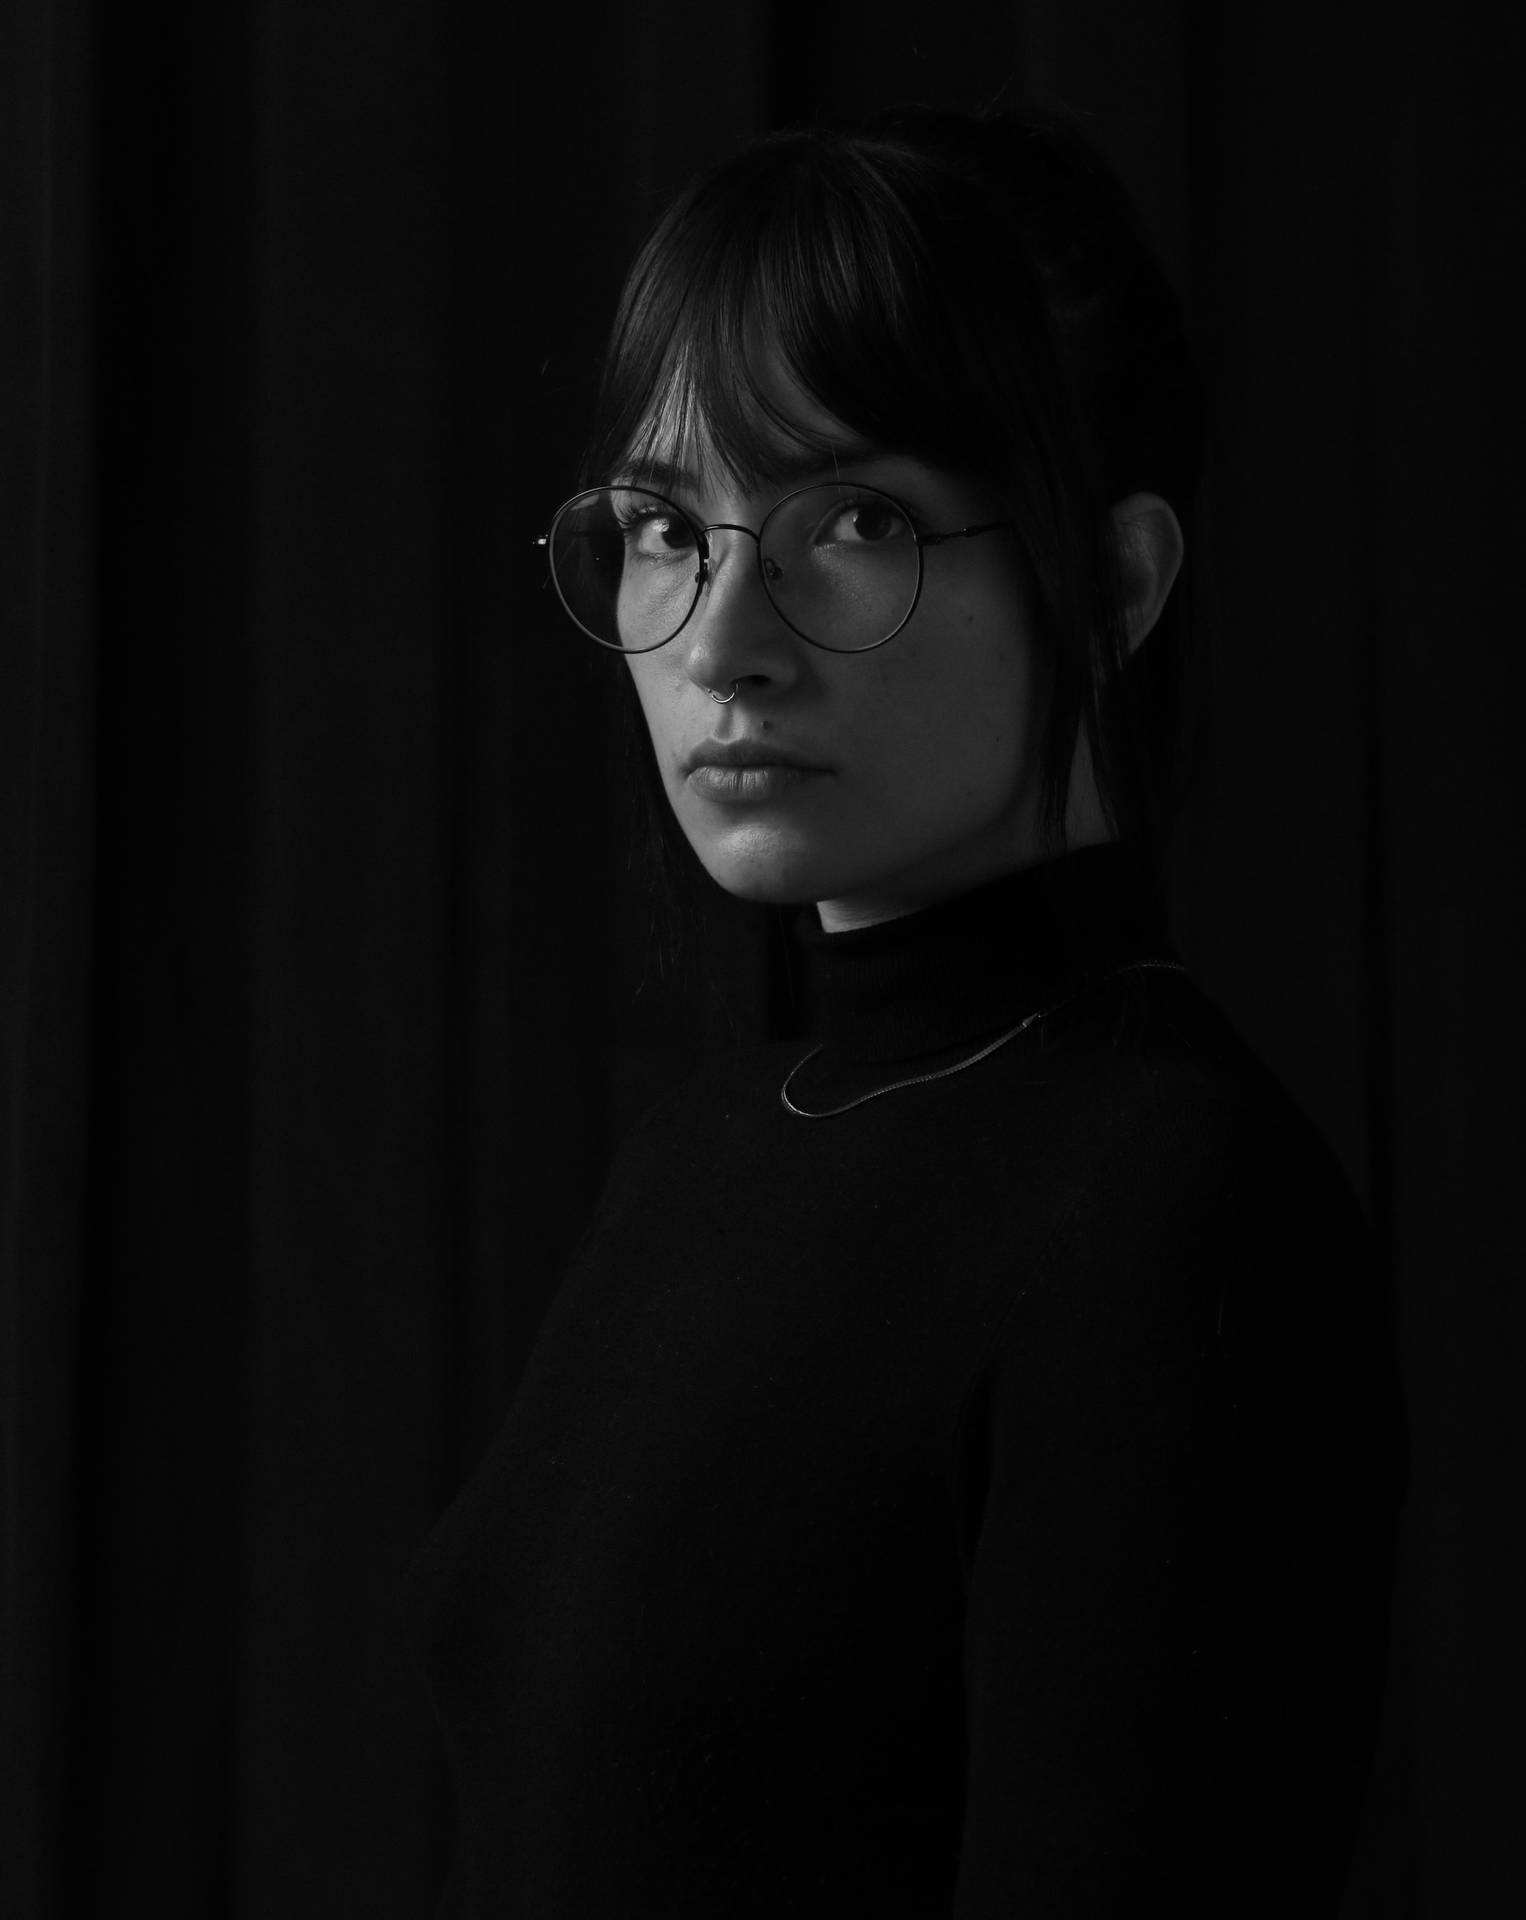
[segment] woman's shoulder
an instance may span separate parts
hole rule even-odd
[[[980,1371],[986,1389],[1003,1380],[1022,1395],[1038,1393],[1056,1351],[1085,1350],[1104,1398],[1126,1380],[1160,1383],[1176,1367],[1184,1379],[1215,1356],[1227,1366],[1247,1409],[1338,1407],[1365,1381],[1366,1404],[1380,1409],[1385,1437],[1400,1427],[1391,1356],[1391,1291],[1379,1244],[1353,1184],[1319,1127],[1221,1009],[1185,975],[1097,996],[1070,1024],[1055,1052],[1056,1084],[1067,1077],[1087,1130],[1088,1152],[1041,1249],[1032,1249]]]
[[[1253,1046],[1222,1006],[1188,973],[1159,970],[1107,982],[1067,1011],[1056,1050],[1116,1113],[1118,1130],[1152,1139],[1162,1152],[1170,1150],[1219,1163],[1303,1163],[1310,1179],[1348,1185],[1339,1161],[1316,1122],[1271,1063]]]
[[[1114,1304],[1132,1290],[1145,1313],[1157,1318],[1172,1301],[1196,1314],[1207,1301],[1217,1325],[1233,1310],[1252,1322],[1268,1317],[1314,1325],[1321,1317],[1381,1314],[1385,1290],[1377,1241],[1351,1177],[1319,1125],[1223,1010],[1185,973],[1108,986],[1075,1011],[1053,1043],[1054,1104],[1085,1148],[1068,1156],[1077,1171],[1066,1207],[1055,1214],[1053,1264],[1069,1288],[1099,1287]]]

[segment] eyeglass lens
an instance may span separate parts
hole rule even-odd
[[[785,621],[804,638],[831,650],[854,651],[880,644],[903,624],[917,598],[919,557],[914,529],[900,505],[877,490],[833,481],[790,494],[769,513],[761,530],[760,555],[766,591]],[[646,651],[666,643],[685,625],[702,590],[701,535],[693,520],[664,498],[639,488],[600,488],[584,493],[562,508],[553,526],[549,548],[553,578],[569,615],[601,645],[629,652]]]

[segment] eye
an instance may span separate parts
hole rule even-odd
[[[622,531],[628,553],[644,559],[665,560],[688,556],[694,549],[694,535],[687,521],[665,508],[656,505],[638,506],[616,507],[616,519]]]
[[[905,514],[892,502],[879,496],[867,495],[858,498],[840,501],[821,523],[816,536],[817,543],[853,546],[883,546],[911,540],[914,535]]]

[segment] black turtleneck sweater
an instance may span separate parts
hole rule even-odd
[[[1331,1155],[1184,975],[1123,964],[1170,957],[1168,940],[1134,900],[1116,848],[1092,848],[875,928],[828,936],[802,915],[823,1040],[790,1089],[812,1111],[954,1064],[1037,1010],[1056,1009],[976,1065],[814,1120],[787,1113],[779,1094],[800,1042],[718,1057],[645,1116],[625,1142],[497,1441],[411,1570],[408,1597],[460,1785],[461,1853],[447,1912],[494,1920],[899,1916],[1010,1920],[1333,1914],[1368,1762],[1382,1662],[1404,1431],[1363,1219]]]

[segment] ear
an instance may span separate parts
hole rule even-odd
[[[1115,504],[1111,512],[1124,592],[1128,647],[1132,655],[1153,629],[1179,572],[1184,550],[1182,530],[1174,510],[1159,494],[1136,492]]]

